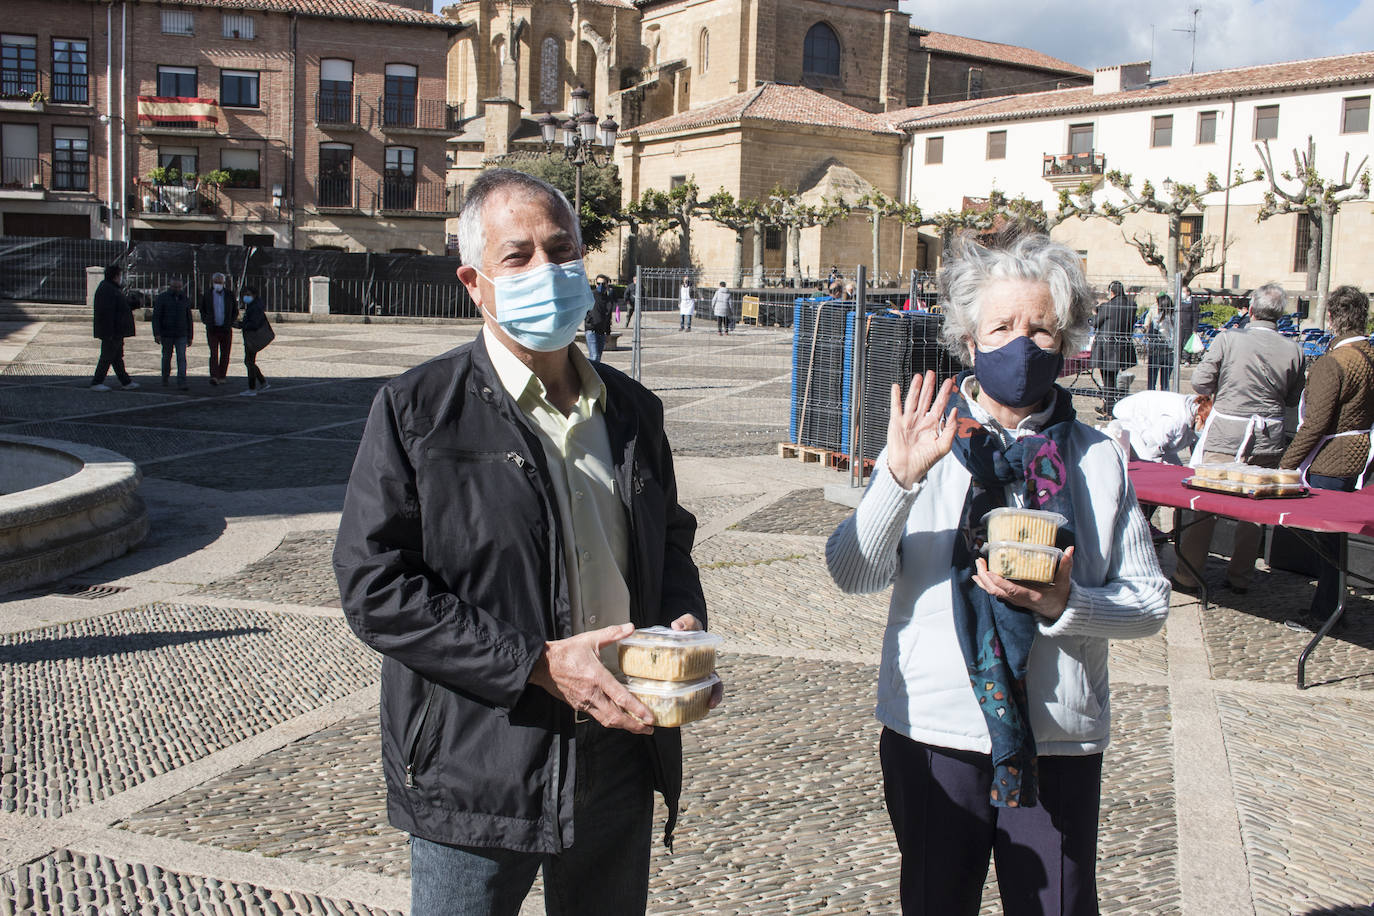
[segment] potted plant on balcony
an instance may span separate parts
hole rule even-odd
[[[35,111],[42,112],[48,97],[40,90],[35,90],[28,98],[30,105]]]
[[[150,170],[148,177],[150,182],[156,186],[173,185],[181,182],[181,174],[178,168],[165,166],[159,166]]]

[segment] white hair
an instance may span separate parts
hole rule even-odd
[[[1061,352],[1074,353],[1081,349],[1089,334],[1089,324],[1094,308],[1094,298],[1082,270],[1080,257],[1075,251],[1043,234],[1027,234],[1005,248],[987,247],[968,237],[957,240],[939,274],[939,289],[945,317],[942,332],[944,343],[961,361],[967,358],[967,341],[976,341],[982,294],[990,280],[1021,280],[1046,283],[1050,291],[1061,339]]]
[[[468,189],[458,218],[457,234],[460,258],[464,266],[481,267],[485,244],[484,209],[490,196],[497,191],[509,188],[518,188],[529,194],[542,195],[555,203],[555,209],[565,213],[578,250],[582,247],[580,222],[566,196],[552,185],[534,176],[508,168],[492,168],[481,173]]]
[[[1279,284],[1271,282],[1261,286],[1252,292],[1250,314],[1251,320],[1277,321],[1285,311],[1287,299],[1287,293]]]

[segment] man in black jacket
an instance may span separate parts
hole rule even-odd
[[[139,387],[126,370],[124,362],[124,338],[135,335],[135,321],[129,299],[121,288],[122,270],[117,264],[105,268],[104,277],[95,290],[93,304],[93,337],[101,341],[101,349],[96,369],[90,386],[92,390],[103,391],[112,390],[104,382],[108,372],[112,367],[123,388],[130,389]]]
[[[155,341],[161,345],[161,373],[163,386],[170,385],[170,371],[173,352],[176,356],[178,388],[183,391],[189,390],[186,374],[187,370],[186,351],[193,339],[193,319],[190,298],[185,294],[182,279],[172,279],[167,288],[154,300],[152,326]]]
[[[1112,281],[1108,288],[1110,298],[1099,306],[1094,321],[1094,335],[1091,354],[1093,366],[1100,371],[1105,404],[1096,410],[1099,416],[1110,419],[1116,402],[1126,394],[1118,388],[1118,373],[1138,363],[1133,335],[1136,312],[1134,300],[1126,294],[1120,281]]]
[[[590,303],[578,226],[565,197],[542,181],[510,170],[493,168],[472,182],[460,218],[461,278],[484,316],[479,338],[384,384],[373,404],[348,487],[334,559],[346,619],[362,640],[382,654],[381,729],[390,823],[411,834],[412,915],[515,913],[542,865],[546,896],[566,914],[642,914],[645,909],[654,788],[665,796],[670,842],[681,787],[681,742],[677,728],[652,728],[653,716],[613,675],[615,643],[639,627],[704,628],[707,611],[691,554],[696,519],[679,506],[660,400],[618,370],[588,362],[571,343]]]
[[[234,293],[229,289],[225,275],[217,272],[213,274],[211,287],[202,294],[200,305],[200,317],[204,326],[210,354],[209,359],[210,381],[212,385],[223,384],[227,378],[233,335],[233,328],[238,316],[238,303]]]
[[[597,276],[595,285],[592,289],[593,304],[586,317],[586,341],[589,361],[599,362],[612,327],[615,293],[608,276],[602,274]]]

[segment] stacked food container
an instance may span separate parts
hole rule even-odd
[[[1053,583],[1062,551],[1055,546],[1059,528],[1068,522],[1065,517],[1057,513],[1038,510],[1005,507],[991,510],[982,519],[987,528],[987,561],[989,570],[1008,579],[1039,583]]]
[[[654,713],[656,726],[676,727],[705,717],[708,713],[711,692],[720,679],[715,673],[717,647],[722,641],[718,635],[701,631],[683,631],[661,626],[639,629],[619,643],[619,664],[629,690]]]

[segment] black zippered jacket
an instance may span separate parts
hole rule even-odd
[[[557,852],[574,843],[574,710],[528,680],[546,641],[573,635],[556,499],[542,446],[512,397],[504,391],[480,337],[385,383],[375,397],[349,483],[333,560],[345,616],[358,637],[382,655],[381,729],[391,825],[431,841],[542,853]],[[686,612],[707,623],[699,574],[690,557],[697,521],[679,504],[660,400],[611,366],[594,364],[607,389],[605,416],[617,479],[629,525],[631,619],[637,626],[666,625]],[[658,728],[645,740],[669,814],[664,840],[670,844],[681,788],[681,741],[678,729]]]

